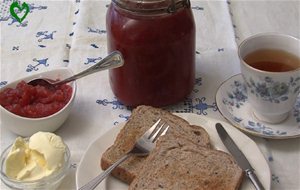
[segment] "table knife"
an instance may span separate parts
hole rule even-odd
[[[235,143],[220,123],[217,123],[216,125],[216,129],[223,143],[231,154],[232,154],[235,159],[240,167],[244,170],[246,175],[251,181],[257,190],[264,190],[264,188],[254,172],[254,170],[245,156],[237,146]]]

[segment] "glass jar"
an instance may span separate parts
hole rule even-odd
[[[123,55],[125,61],[123,66],[109,71],[110,83],[112,90],[117,98],[123,103],[128,106],[149,105],[159,107],[173,104],[182,100],[190,93],[194,85],[195,73],[195,26],[194,19],[189,0],[112,0],[107,12],[106,19],[106,24],[108,43],[108,53],[116,50],[120,51]]]

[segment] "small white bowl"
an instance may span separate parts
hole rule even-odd
[[[30,181],[23,181],[12,179],[6,175],[6,168],[5,164],[7,156],[12,146],[12,144],[4,150],[1,155],[0,160],[0,175],[1,179],[5,185],[12,189],[25,190],[54,190],[58,188],[64,178],[68,173],[70,166],[70,158],[71,156],[70,151],[67,145],[66,146],[66,150],[64,158],[64,164],[62,168],[58,171],[48,176],[41,179]],[[25,140],[28,141],[28,138]]]
[[[1,125],[16,134],[21,136],[26,137],[30,136],[39,131],[49,132],[53,132],[59,128],[62,125],[69,115],[72,105],[73,105],[76,93],[76,82],[74,81],[68,84],[72,87],[72,95],[68,103],[59,111],[49,116],[40,118],[29,118],[20,116],[13,113],[5,109],[4,107],[0,106],[1,120],[2,124]],[[22,80],[27,82],[34,78],[43,77],[55,80],[58,79],[62,80],[73,75],[73,73],[70,69],[63,67],[36,74],[26,77],[17,80],[13,82],[6,85],[2,88],[0,90],[1,91],[8,87],[15,88],[18,83]]]

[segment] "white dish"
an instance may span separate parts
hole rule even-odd
[[[14,133],[21,136],[28,137],[39,131],[52,132],[56,131],[65,121],[68,117],[72,108],[76,94],[77,85],[75,80],[69,84],[72,88],[72,95],[69,101],[62,109],[55,113],[46,117],[38,118],[33,118],[23,117],[15,114],[5,109],[4,107],[0,106],[0,111],[2,124],[1,125],[9,130]],[[57,68],[38,73],[16,80],[6,85],[2,88],[0,90],[1,91],[7,88],[16,88],[17,84],[22,80],[26,82],[30,81],[31,79],[43,77],[55,80],[58,79],[64,79],[73,75],[72,70],[66,67],[60,67],[62,68]]]
[[[254,141],[238,130],[225,122],[194,114],[190,114],[182,113],[183,114],[176,114],[185,119],[191,124],[199,125],[206,129],[210,136],[211,143],[215,148],[223,151],[228,152],[219,137],[215,128],[215,124],[218,122],[222,124],[229,134],[237,144],[242,151],[244,153],[255,170],[258,177],[266,189],[270,189],[271,181],[271,176],[269,167],[267,162]],[[121,125],[116,126],[90,144],[87,150],[83,156],[80,162],[76,172],[76,184],[77,188],[82,186],[97,175],[103,171],[100,167],[100,158],[102,154],[108,147],[112,145],[117,135],[124,124],[119,124]],[[128,185],[115,178],[109,175],[96,189],[100,190],[128,190]],[[249,180],[245,177],[240,190],[248,190],[255,189]]]
[[[230,78],[223,83],[219,88],[216,94],[216,102],[219,110],[224,117],[231,123],[236,127],[243,131],[256,136],[273,139],[286,139],[291,138],[300,137],[300,94],[293,109],[290,113],[288,118],[282,122],[278,124],[273,124],[264,122],[259,120],[254,116],[251,105],[249,104],[246,92],[246,88],[241,73]]]

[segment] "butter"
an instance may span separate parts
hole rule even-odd
[[[26,150],[28,150],[28,147],[25,141],[20,137],[18,137],[12,147],[6,159],[6,175],[9,177],[13,178],[17,178],[18,174],[22,169],[26,167],[26,154],[27,156]]]
[[[28,181],[36,180],[50,175],[59,170],[63,166],[64,162],[64,156],[66,149],[65,145],[60,137],[52,133],[46,132],[38,132],[31,136],[27,143],[23,138],[19,137],[16,139],[6,159],[6,175],[11,178],[19,180]]]

